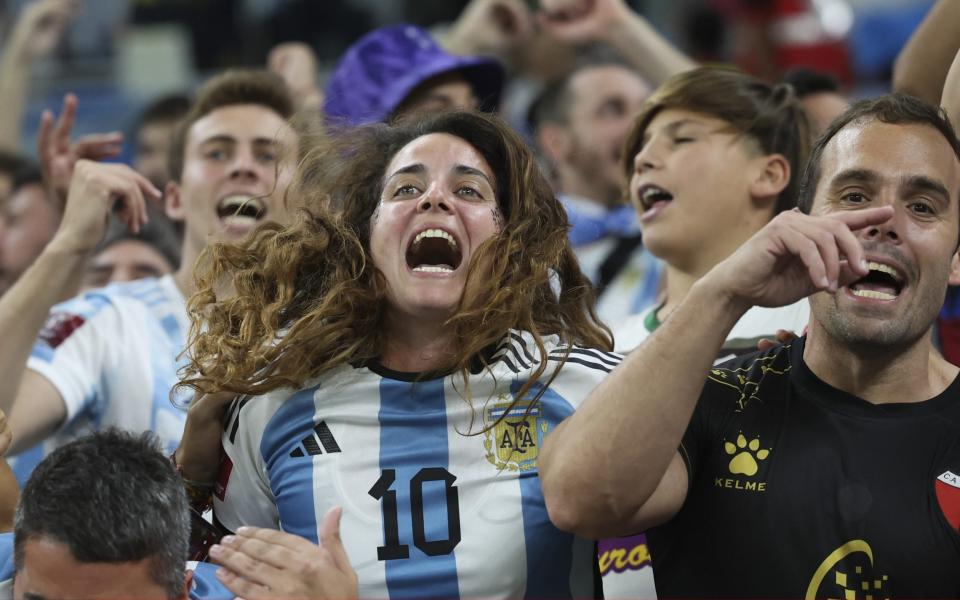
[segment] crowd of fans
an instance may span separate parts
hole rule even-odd
[[[403,23],[369,31],[346,49],[321,87],[318,57],[307,43],[275,45],[260,68],[227,69],[188,92],[156,97],[136,118],[131,165],[118,162],[125,140],[121,131],[75,136],[84,107],[72,93],[40,117],[33,158],[19,152],[31,64],[54,49],[78,9],[71,0],[35,0],[24,7],[3,49],[0,82],[0,365],[0,598],[504,598],[601,597],[940,598],[960,596],[960,287],[960,143],[950,122],[960,122],[960,1],[937,1],[896,60],[891,93],[852,102],[834,76],[850,76],[835,43],[812,42],[808,55],[833,60],[831,68],[777,70],[795,52],[784,39],[768,39],[771,55],[745,57],[744,67],[698,64],[622,0],[472,0],[452,24],[434,31]],[[742,10],[769,18],[766,4],[745,2]]]

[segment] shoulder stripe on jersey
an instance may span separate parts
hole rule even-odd
[[[623,360],[623,356],[616,353],[611,353],[589,348],[575,347],[570,347],[570,355],[581,355],[588,358],[599,361],[614,367],[620,364]],[[551,357],[556,356],[563,356],[566,352],[566,347],[561,347],[550,352]]]
[[[531,365],[522,359],[519,350],[516,344],[510,343],[509,348],[515,358],[515,362],[521,367],[526,368],[530,368]]]
[[[519,342],[521,348],[528,362],[528,366],[533,364],[537,362],[533,355],[529,351],[527,347],[527,341],[520,335],[513,331],[509,333],[509,337]]]
[[[519,335],[511,331],[508,336],[503,339],[493,357],[494,360],[506,360],[507,354],[512,353],[519,368],[526,369],[531,368],[536,361],[529,351],[526,345],[526,341]],[[515,372],[519,372],[518,367],[515,367],[512,362],[508,361],[509,366]]]
[[[513,365],[508,356],[505,353],[500,359],[509,369],[515,373],[519,374],[521,370]]]
[[[240,413],[245,405],[251,400],[251,396],[245,396],[237,403],[236,418],[234,422],[233,427],[230,434],[229,439],[231,443],[235,443],[235,439],[239,428],[240,420]]]
[[[237,412],[239,402],[235,398],[229,406],[226,419],[224,421],[224,431],[226,431],[230,424],[233,420]]]
[[[610,374],[613,368],[602,363],[590,361],[571,354],[566,360],[567,363],[576,363],[596,370],[600,370]],[[562,362],[563,360],[562,356],[550,356],[549,361]]]
[[[621,356],[592,349],[575,347],[571,349],[571,354],[577,354],[592,358],[614,367],[618,365],[623,361]]]

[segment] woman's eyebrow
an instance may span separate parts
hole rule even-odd
[[[481,177],[486,180],[488,184],[493,185],[488,176],[483,172],[475,168],[465,165],[458,165],[453,169],[457,174],[461,174],[472,175]]]

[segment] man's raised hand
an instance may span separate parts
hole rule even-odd
[[[116,210],[118,218],[134,233],[139,232],[141,226],[148,221],[145,196],[155,200],[160,198],[161,192],[144,177],[126,165],[97,163],[87,160],[78,160],[74,168],[62,222],[50,245],[69,252],[83,253],[92,251],[103,237],[110,212]]]
[[[704,282],[745,310],[752,306],[782,307],[819,291],[834,291],[866,275],[868,271],[862,246],[854,232],[887,222],[894,214],[891,206],[832,213],[828,216],[810,216],[795,210],[780,214],[729,257],[704,276]]]
[[[122,148],[123,134],[119,131],[82,136],[75,142],[71,142],[71,133],[76,120],[77,98],[72,94],[66,94],[59,117],[55,120],[51,110],[43,111],[37,142],[40,161],[45,184],[61,206],[66,200],[74,168],[78,160],[85,159],[98,161],[119,156]]]

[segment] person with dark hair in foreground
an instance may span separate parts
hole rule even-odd
[[[869,593],[875,597],[942,598],[960,595],[960,381],[957,370],[934,349],[930,332],[949,282],[960,282],[959,235],[960,144],[942,110],[909,96],[892,95],[856,104],[831,126],[815,147],[801,183],[800,210],[783,213],[697,282],[669,318],[598,387],[578,411],[553,432],[541,454],[541,474],[549,515],[561,528],[594,537],[648,528],[659,594],[667,598],[694,597],[837,598]],[[808,334],[791,343],[710,367],[731,326],[752,306],[781,306],[808,296],[812,312]]]
[[[294,189],[321,204],[292,227],[263,229],[242,244],[213,246],[200,290],[191,303],[195,320],[184,384],[207,396],[192,405],[177,459],[187,479],[216,485],[215,519],[229,531],[244,524],[280,529],[314,540],[323,515],[334,505],[350,506],[343,516],[343,542],[357,571],[361,597],[472,598],[592,597],[595,588],[593,543],[558,531],[548,520],[536,474],[540,444],[621,358],[608,352],[613,342],[593,313],[593,295],[568,242],[566,214],[522,139],[501,119],[470,112],[446,112],[417,121],[352,128],[306,156]],[[226,413],[220,393],[241,394]],[[220,282],[231,282],[237,294],[222,297]],[[225,451],[221,468],[219,438]]]
[[[25,487],[16,513],[14,533],[0,534],[0,597],[21,600],[45,600],[142,598],[174,600],[230,600],[237,594],[251,599],[251,582],[263,579],[264,560],[281,560],[286,571],[269,579],[273,598],[290,597],[303,599],[355,597],[355,593],[327,594],[310,579],[323,570],[319,558],[323,550],[293,535],[251,528],[227,543],[238,549],[233,561],[217,566],[207,563],[187,563],[190,515],[182,480],[167,457],[160,451],[158,438],[149,432],[137,434],[108,429],[77,440],[59,448],[38,465]],[[325,546],[340,553],[336,519],[331,519],[323,533]]]
[[[135,435],[109,429],[70,443],[57,450],[39,464],[25,486],[16,513],[14,534],[0,534],[0,597],[10,597],[9,579],[13,578],[13,596],[18,600],[85,598],[186,598],[189,591],[192,598],[227,598],[231,595],[215,581],[212,564],[191,573],[186,563],[190,525],[186,494],[181,480],[168,459],[159,450],[156,437],[147,433]]]

